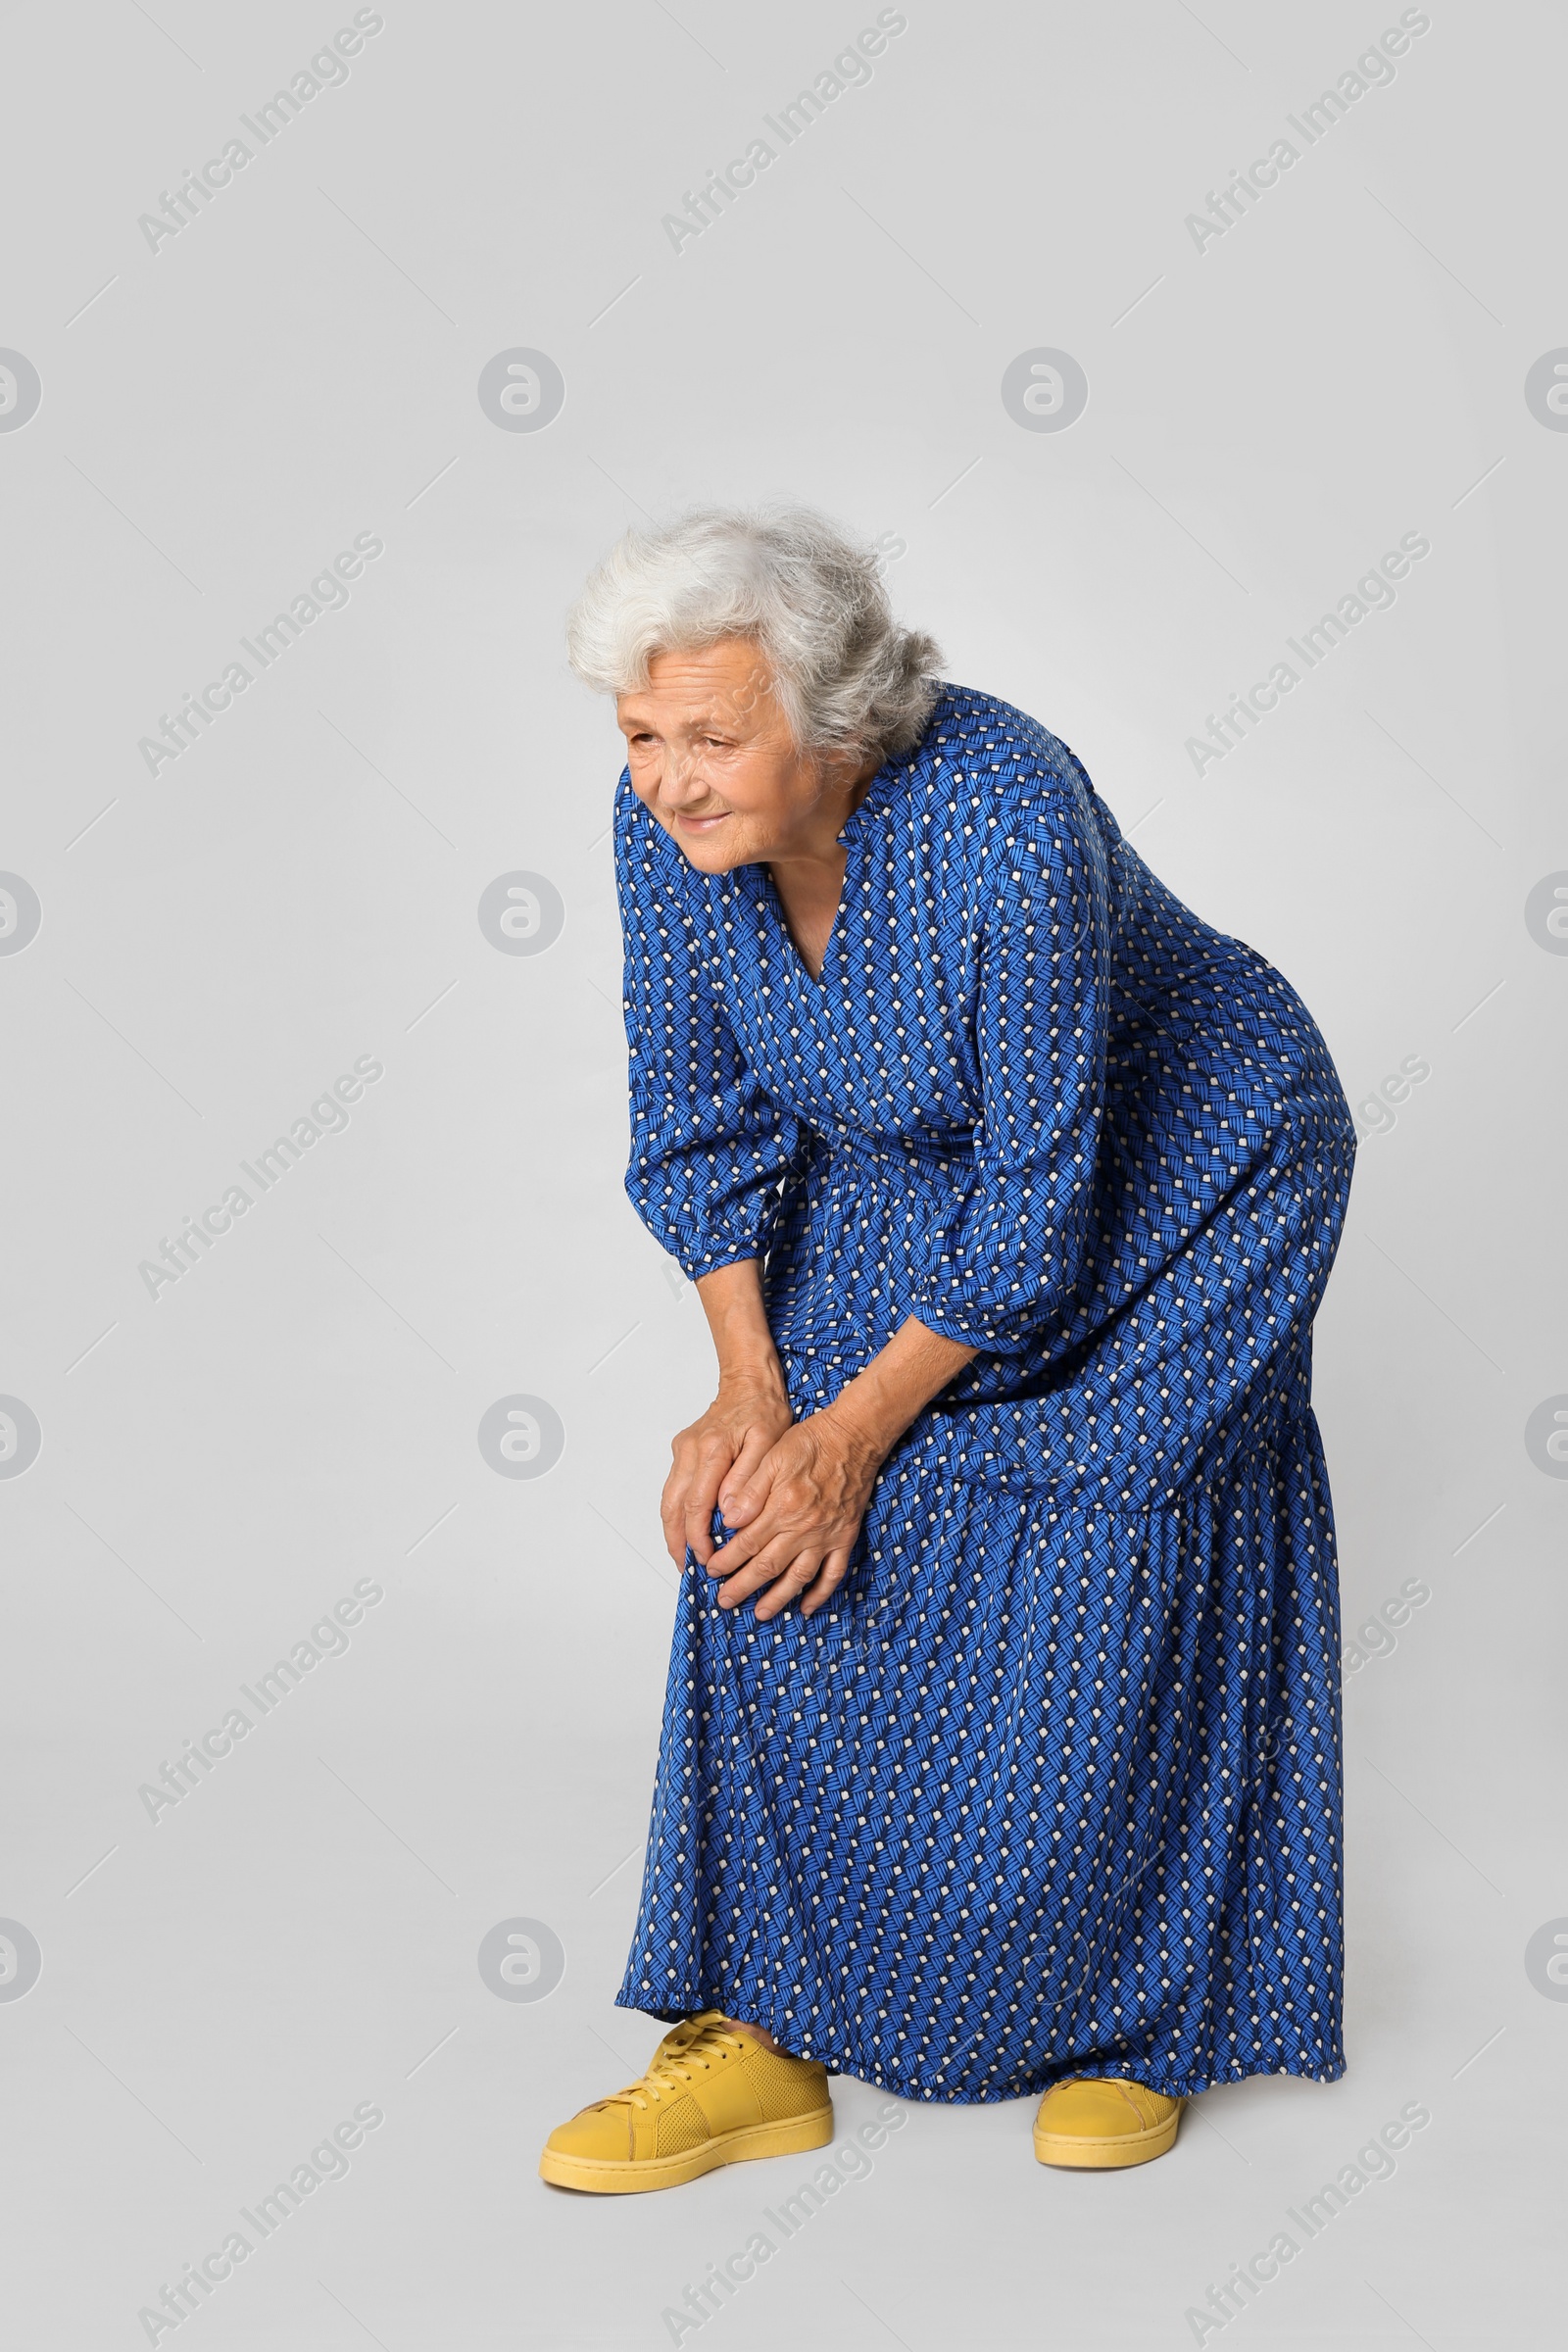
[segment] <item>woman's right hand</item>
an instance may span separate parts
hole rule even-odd
[[[740,1490],[794,1419],[777,1358],[722,1375],[714,1401],[697,1421],[677,1434],[672,1443],[672,1466],[662,1492],[661,1514],[668,1552],[677,1567],[684,1568],[688,1546],[705,1567],[716,1547],[711,1533],[712,1512],[722,1494]]]

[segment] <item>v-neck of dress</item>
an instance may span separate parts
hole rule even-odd
[[[765,883],[765,895],[770,903],[785,948],[804,981],[819,993],[824,987],[827,973],[840,940],[849,894],[850,875],[855,859],[854,845],[847,844],[846,865],[838,902],[823,949],[820,968],[814,975],[792,931],[785,903],[769,865],[764,862],[760,869]]]
[[[847,851],[846,868],[838,905],[824,949],[820,973],[813,975],[791,931],[781,893],[766,861],[739,871],[757,876],[758,895],[768,901],[792,965],[806,984],[820,995],[825,986],[830,963],[834,961],[842,941],[847,907],[850,903],[850,882],[860,844],[869,828],[908,787],[920,755],[886,760],[870,779],[859,803],[847,818],[836,839]]]

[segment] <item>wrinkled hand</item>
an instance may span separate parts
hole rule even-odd
[[[712,1405],[672,1441],[672,1465],[662,1495],[661,1514],[668,1553],[678,1568],[684,1568],[688,1546],[705,1566],[714,1550],[710,1520],[722,1489],[728,1499],[759,1467],[775,1442],[792,1426],[793,1416],[780,1371],[774,1368],[724,1377]]]
[[[724,1480],[720,1505],[732,1534],[706,1562],[709,1576],[723,1580],[718,1605],[729,1610],[766,1587],[754,1615],[766,1622],[799,1597],[804,1617],[821,1607],[844,1579],[883,1454],[869,1439],[833,1416],[831,1407],[788,1428],[747,1477]]]

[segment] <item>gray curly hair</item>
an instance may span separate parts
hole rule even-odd
[[[875,752],[885,759],[903,755],[920,740],[940,687],[932,669],[942,657],[930,636],[898,625],[877,573],[875,552],[808,508],[782,507],[762,510],[697,509],[657,529],[627,531],[590,576],[568,618],[567,645],[572,667],[588,686],[615,696],[647,687],[650,659],[662,652],[703,650],[728,637],[749,638],[761,652],[792,737],[802,749]]]

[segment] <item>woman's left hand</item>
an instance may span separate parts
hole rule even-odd
[[[766,1587],[754,1611],[759,1621],[767,1621],[799,1597],[803,1615],[809,1616],[827,1600],[844,1579],[883,1454],[875,1443],[825,1408],[786,1430],[743,1485],[722,1492],[719,1506],[731,1534],[706,1565],[709,1576],[722,1580],[719,1606],[729,1610]]]

